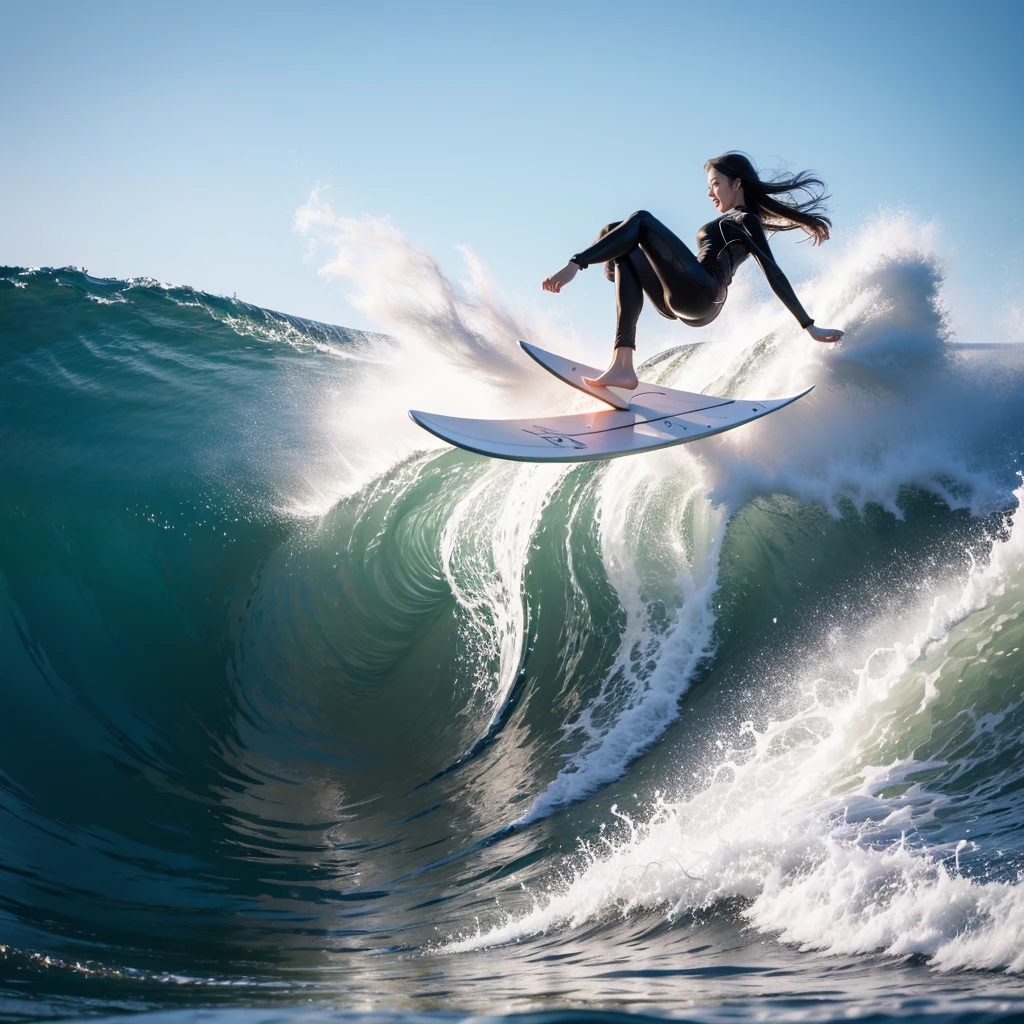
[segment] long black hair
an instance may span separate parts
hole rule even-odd
[[[769,231],[786,231],[801,227],[816,244],[820,244],[829,238],[831,219],[825,215],[825,202],[829,197],[825,183],[810,172],[801,172],[791,177],[777,175],[768,180],[762,180],[749,157],[742,152],[731,151],[706,161],[705,171],[715,170],[732,180],[741,179],[744,192],[744,206],[760,218],[765,229]],[[773,198],[784,195],[785,199]]]

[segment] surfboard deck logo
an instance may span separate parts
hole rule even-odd
[[[808,394],[813,387],[791,397],[761,401],[744,401],[687,392],[641,381],[633,391],[616,388],[593,388],[582,378],[599,376],[601,370],[520,341],[522,349],[549,372],[567,384],[601,401],[605,407],[594,411],[546,418],[542,424],[532,419],[477,419],[446,416],[410,409],[410,417],[424,429],[455,446],[490,457],[529,462],[579,462],[615,458],[684,443],[729,430],[773,412]]]
[[[541,437],[556,447],[569,448],[580,450],[587,448],[587,444],[577,438],[564,436],[543,426],[535,425],[531,427],[523,427],[524,432]]]

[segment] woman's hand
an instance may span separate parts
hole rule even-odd
[[[564,285],[572,281],[580,269],[578,265],[570,261],[560,270],[543,281],[542,286],[543,289],[551,292],[558,293]]]
[[[842,339],[844,332],[838,330],[821,328],[811,324],[806,329],[807,333],[816,341],[826,343],[838,342]]]

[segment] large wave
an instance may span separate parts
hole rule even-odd
[[[540,933],[570,943],[586,929],[649,917],[676,927],[710,913],[810,951],[924,953],[936,966],[1020,969],[1018,688],[1020,356],[1017,346],[958,345],[939,254],[928,231],[903,217],[877,222],[798,289],[822,320],[847,331],[840,348],[812,345],[746,274],[704,343],[659,353],[644,374],[685,389],[759,399],[816,389],[772,418],[703,442],[601,465],[538,467],[491,462],[442,447],[405,417],[411,404],[469,415],[510,415],[588,403],[518,355],[518,338],[571,352],[576,342],[502,300],[470,253],[470,281],[459,286],[388,224],[339,218],[314,194],[296,224],[388,335],[346,331],[153,281],[101,281],[74,270],[4,270],[0,282],[2,423],[3,807],[8,816],[2,908],[15,949],[198,975],[225,950],[247,949],[263,978],[303,963],[309,948],[387,953],[442,948],[459,956]]]

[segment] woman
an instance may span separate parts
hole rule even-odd
[[[645,292],[661,315],[695,327],[708,324],[720,313],[736,269],[751,253],[760,265],[772,289],[816,342],[837,342],[844,332],[814,326],[770,252],[765,232],[802,228],[818,245],[828,239],[831,222],[823,213],[824,183],[805,172],[789,178],[762,181],[748,157],[735,151],[707,161],[708,194],[721,216],[702,227],[697,234],[697,255],[647,211],[636,212],[624,221],[605,226],[592,246],[571,258],[564,268],[544,281],[542,288],[556,293],[591,263],[606,262],[606,275],[616,284],[617,316],[614,356],[610,367],[596,379],[585,378],[588,384],[633,389],[639,384],[633,366],[636,327]],[[793,194],[804,193],[802,201]]]

